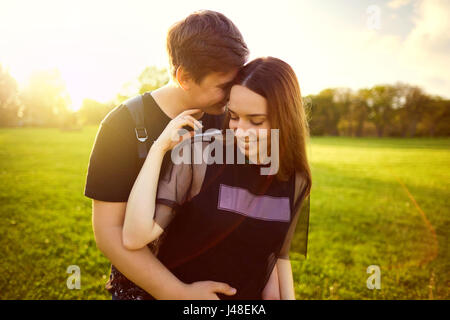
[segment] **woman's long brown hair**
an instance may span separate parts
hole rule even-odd
[[[246,64],[240,71],[236,77],[233,84],[241,85],[266,98],[268,105],[268,117],[272,129],[279,129],[279,169],[277,175],[278,180],[288,180],[290,176],[296,172],[301,172],[307,183],[306,195],[309,195],[312,183],[311,171],[308,162],[306,150],[306,145],[309,138],[309,129],[305,111],[303,105],[300,88],[296,75],[292,68],[285,62],[279,59],[272,57],[258,58]],[[225,120],[226,128],[230,122],[228,113]]]

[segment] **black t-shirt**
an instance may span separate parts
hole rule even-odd
[[[137,141],[134,122],[126,106],[121,104],[110,112],[101,123],[90,156],[84,195],[93,199],[110,202],[126,202],[139,172],[143,164],[143,160],[138,157]],[[150,143],[156,140],[171,120],[160,108],[149,92],[143,94],[145,125]],[[205,114],[200,120],[203,125],[203,131],[212,128],[222,129],[224,118],[224,114],[220,116]]]
[[[102,121],[96,136],[89,163],[84,194],[88,198],[110,202],[126,202],[136,179],[143,164],[143,160],[139,159],[137,140],[135,130],[135,124],[126,106],[122,104],[112,110]],[[149,92],[142,94],[144,106],[145,125],[150,143],[156,140],[171,120],[160,108]],[[132,299],[138,295],[144,295],[142,290],[127,279],[112,265],[110,279],[106,287],[120,297]],[[212,128],[223,128],[224,114],[220,116],[205,114],[200,120],[203,125],[203,131]],[[167,152],[162,170],[170,158]],[[113,290],[120,287],[120,290]]]

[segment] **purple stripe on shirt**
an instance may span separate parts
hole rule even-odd
[[[264,195],[262,196],[258,196],[251,193],[247,190],[242,188],[229,186],[220,183],[218,209],[230,211],[254,218],[264,220],[288,222],[290,221],[290,203],[288,197],[276,197]]]

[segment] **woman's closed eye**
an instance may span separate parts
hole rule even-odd
[[[265,119],[258,119],[258,121],[256,121],[252,119],[250,120],[251,124],[252,124],[256,126],[262,125],[265,121]],[[231,120],[235,121],[239,120],[239,117],[235,115],[230,111],[228,109],[228,113],[229,115]]]
[[[253,125],[257,126],[262,125],[265,121],[266,120],[262,120],[256,121],[252,120],[250,121]]]

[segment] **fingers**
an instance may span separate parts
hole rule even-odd
[[[183,141],[191,138],[195,135],[195,131],[189,131],[183,128],[179,128],[177,132],[173,134],[171,139],[177,144]],[[188,123],[188,124],[183,123],[182,126],[187,125],[193,126],[193,123],[192,125]]]
[[[201,123],[196,119],[193,116],[194,114],[202,112],[201,109],[189,109],[182,112],[178,115],[178,117],[183,118],[189,118],[191,119],[198,124],[199,127],[202,127]]]
[[[194,137],[195,132],[194,131],[190,131],[186,133],[181,136],[179,141],[178,142],[178,143],[187,139],[190,139],[193,135]]]
[[[203,126],[200,121],[199,121],[193,117],[189,115],[188,115],[186,116],[184,117],[188,119],[190,119],[196,126],[197,127],[193,129],[198,129],[203,128]]]
[[[189,125],[190,126],[194,129],[198,129],[203,128],[203,127],[202,123],[193,117],[188,115],[187,116],[183,116],[178,118],[175,123],[177,127],[181,127],[185,125]]]
[[[170,149],[174,148],[173,142],[179,143],[184,140],[192,137],[197,130],[201,131],[202,126],[201,122],[194,118],[191,114],[201,111],[200,109],[189,109],[181,113],[175,118],[171,121],[170,130],[170,138],[172,142]],[[192,128],[195,132],[188,132],[182,127],[187,126]]]
[[[234,288],[225,283],[217,282],[213,282],[212,280],[211,284],[213,291],[217,293],[222,293],[228,295],[232,295],[236,294],[237,290]]]
[[[195,125],[191,120],[187,119],[181,119],[179,123],[176,124],[176,129],[173,133],[172,136],[172,141],[182,141],[187,134],[192,132],[193,134],[197,130]],[[190,131],[182,127],[187,126],[188,126],[194,129],[194,130],[195,131]],[[188,138],[192,137],[194,135],[191,135]],[[181,140],[180,139],[180,137],[184,137]]]
[[[180,128],[185,125],[189,125],[191,127],[195,130],[199,130],[204,127],[203,126],[200,121],[189,115],[184,115],[186,116],[182,116],[177,119],[176,126]]]

